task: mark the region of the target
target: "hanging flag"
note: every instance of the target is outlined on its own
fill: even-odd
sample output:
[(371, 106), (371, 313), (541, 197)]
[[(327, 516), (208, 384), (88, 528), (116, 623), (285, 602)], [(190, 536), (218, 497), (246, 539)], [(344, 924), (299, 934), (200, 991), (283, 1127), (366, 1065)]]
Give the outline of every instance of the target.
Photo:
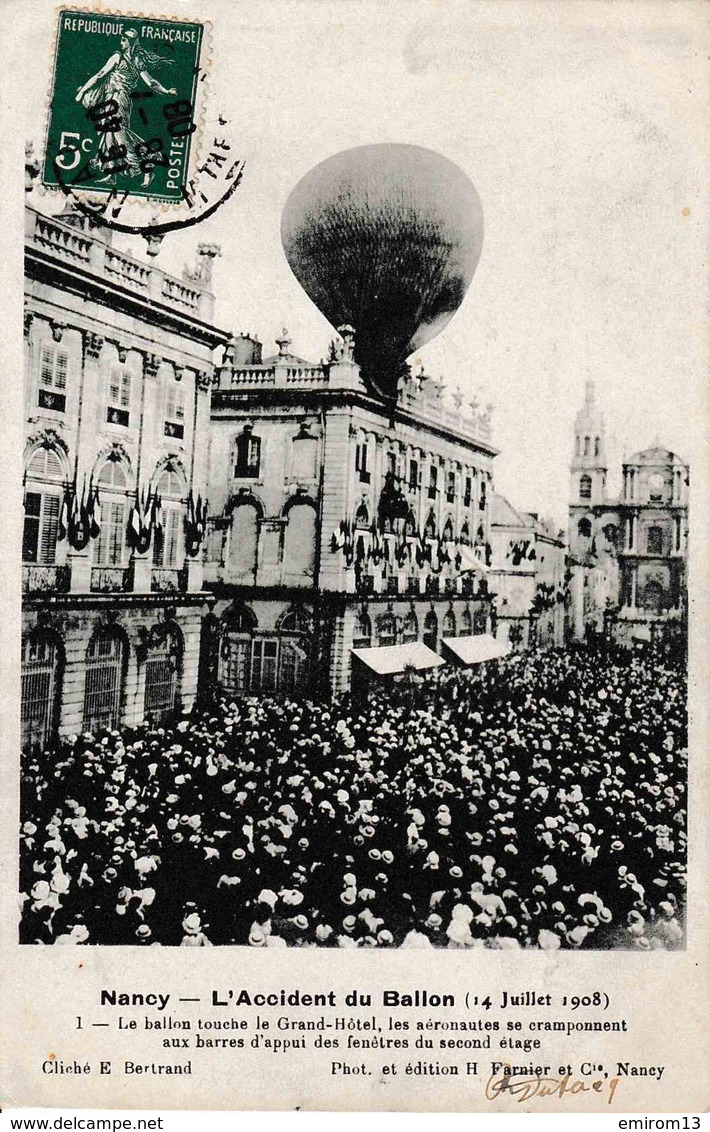
[(72, 507), (72, 491), (71, 487), (66, 487), (63, 496), (58, 525), (58, 540), (61, 541), (67, 538)]
[(99, 490), (98, 486), (93, 486), (93, 482), (90, 481), (88, 509), (89, 529), (90, 537), (94, 539), (99, 536), (101, 515)]

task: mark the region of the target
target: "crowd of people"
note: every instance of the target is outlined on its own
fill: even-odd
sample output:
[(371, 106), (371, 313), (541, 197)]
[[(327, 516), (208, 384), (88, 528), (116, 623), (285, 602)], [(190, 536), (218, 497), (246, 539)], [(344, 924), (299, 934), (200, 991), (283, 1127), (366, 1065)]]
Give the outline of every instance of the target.
[(683, 946), (687, 765), (685, 676), (681, 668), (654, 656), (576, 649), (511, 655), (477, 670), (448, 669), (373, 692), (363, 704), (249, 698), (213, 704), (176, 720), (75, 737), (50, 751), (26, 755), (22, 775), (20, 940), (36, 944), (86, 944), (417, 947), (672, 948)]

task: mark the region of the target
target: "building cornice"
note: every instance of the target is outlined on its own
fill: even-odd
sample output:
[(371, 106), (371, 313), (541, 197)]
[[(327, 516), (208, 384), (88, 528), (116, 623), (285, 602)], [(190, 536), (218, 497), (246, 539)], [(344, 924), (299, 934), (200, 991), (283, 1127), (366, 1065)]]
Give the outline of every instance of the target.
[[(361, 408), (381, 418), (383, 429), (391, 428), (391, 417), (385, 405), (361, 391), (323, 388), (315, 389), (284, 389), (262, 388), (250, 390), (225, 390), (217, 388), (212, 391), (212, 403), (213, 421), (229, 419), (229, 410), (240, 410), (269, 409), (281, 405), (305, 407), (311, 410)], [(398, 407), (394, 415), (394, 424), (440, 437), (450, 443), (489, 458), (497, 456), (500, 451), (484, 441), (471, 438), (436, 422), (428, 422)]]
[(101, 305), (151, 324), (212, 348), (227, 343), (230, 337), (229, 333), (146, 296), (141, 296), (118, 284), (99, 276), (74, 264), (63, 262), (32, 245), (26, 248), (25, 269), (27, 277), (92, 300)]

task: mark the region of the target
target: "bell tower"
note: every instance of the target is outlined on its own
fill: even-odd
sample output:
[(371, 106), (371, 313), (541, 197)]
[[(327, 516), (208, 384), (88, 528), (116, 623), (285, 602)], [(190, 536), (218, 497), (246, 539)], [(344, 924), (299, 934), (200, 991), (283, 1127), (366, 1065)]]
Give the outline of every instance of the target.
[(606, 482), (607, 474), (605, 429), (604, 418), (596, 403), (594, 382), (589, 379), (586, 383), (584, 404), (576, 416), (574, 434), (574, 445), (571, 463), (570, 505), (591, 506), (603, 505), (606, 498)]

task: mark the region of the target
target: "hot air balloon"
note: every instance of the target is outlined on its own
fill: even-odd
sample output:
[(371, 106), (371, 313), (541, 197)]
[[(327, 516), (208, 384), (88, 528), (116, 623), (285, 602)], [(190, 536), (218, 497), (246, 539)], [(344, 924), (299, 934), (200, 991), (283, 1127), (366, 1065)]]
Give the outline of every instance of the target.
[(397, 383), (405, 371), (406, 358), (441, 332), (459, 308), (474, 274), (482, 247), (483, 219), (479, 196), (463, 170), (442, 155), (418, 146), (399, 144), (373, 144), (343, 151), (316, 165), (299, 181), (286, 202), (281, 221), (282, 244), (291, 269), (303, 288), (334, 328), (347, 324), (355, 329), (355, 359), (369, 388), (391, 405), (397, 398)]

